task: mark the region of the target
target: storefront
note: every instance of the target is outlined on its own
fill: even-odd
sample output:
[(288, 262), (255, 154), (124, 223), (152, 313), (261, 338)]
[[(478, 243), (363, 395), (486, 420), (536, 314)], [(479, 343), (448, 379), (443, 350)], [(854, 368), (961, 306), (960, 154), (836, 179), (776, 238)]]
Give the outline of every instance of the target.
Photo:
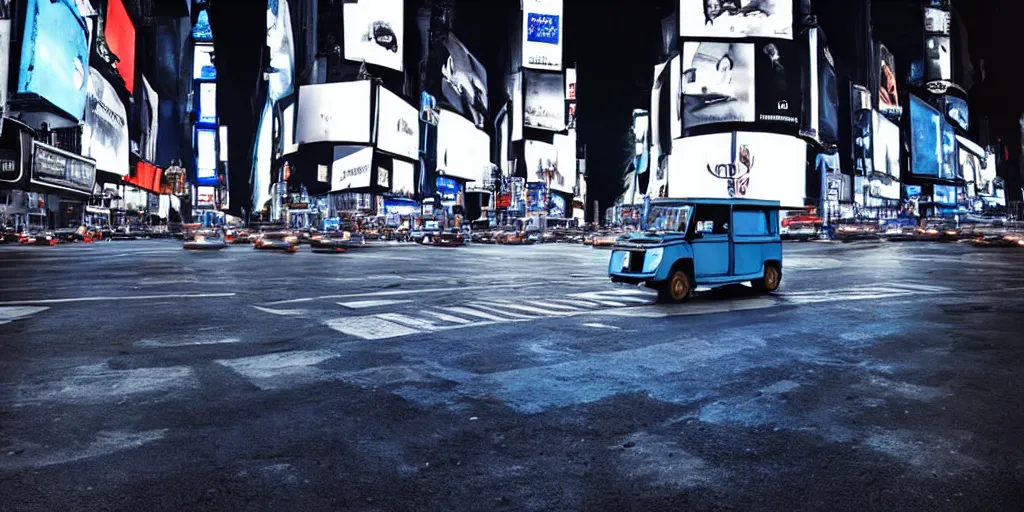
[(29, 223), (44, 229), (76, 228), (84, 222), (85, 207), (92, 197), (96, 171), (94, 161), (83, 157), (33, 140), (32, 145), (32, 160), (30, 177)]

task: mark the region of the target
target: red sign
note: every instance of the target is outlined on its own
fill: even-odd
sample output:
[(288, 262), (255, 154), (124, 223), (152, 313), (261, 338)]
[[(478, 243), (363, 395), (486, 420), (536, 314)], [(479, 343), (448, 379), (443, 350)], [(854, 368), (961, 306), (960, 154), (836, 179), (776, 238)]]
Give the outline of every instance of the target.
[(136, 30), (125, 8), (122, 0), (108, 0), (107, 13), (105, 28), (105, 35), (109, 48), (120, 60), (116, 63), (118, 74), (124, 79), (128, 92), (134, 94)]
[(503, 193), (497, 195), (495, 206), (497, 208), (511, 208), (511, 195), (507, 193)]
[(139, 161), (136, 165), (134, 176), (124, 176), (123, 181), (139, 188), (145, 190), (158, 194), (161, 192), (161, 185), (163, 170), (147, 162)]

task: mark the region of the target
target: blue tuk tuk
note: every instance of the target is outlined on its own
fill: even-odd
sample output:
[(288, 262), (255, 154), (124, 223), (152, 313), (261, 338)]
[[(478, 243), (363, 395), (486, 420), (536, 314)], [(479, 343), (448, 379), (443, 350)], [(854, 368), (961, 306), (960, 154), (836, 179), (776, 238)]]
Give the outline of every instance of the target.
[(655, 199), (650, 205), (646, 229), (619, 239), (613, 249), (609, 265), (609, 274), (613, 282), (645, 285), (658, 291), (660, 300), (675, 302), (686, 300), (697, 286), (718, 287), (749, 282), (757, 289), (770, 293), (780, 286), (782, 275), (782, 248), (779, 225), (780, 202), (742, 199)]

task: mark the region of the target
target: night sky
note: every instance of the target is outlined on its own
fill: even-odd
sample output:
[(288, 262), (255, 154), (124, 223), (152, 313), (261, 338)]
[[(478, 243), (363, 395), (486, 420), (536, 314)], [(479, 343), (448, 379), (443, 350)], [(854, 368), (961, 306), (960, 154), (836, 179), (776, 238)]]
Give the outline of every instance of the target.
[[(634, 108), (648, 108), (652, 74), (660, 48), (662, 18), (671, 12), (676, 0), (565, 0), (565, 36), (564, 61), (578, 69), (578, 133), (580, 142), (588, 148), (589, 200), (600, 200), (602, 209), (610, 206), (621, 191), (623, 165), (630, 150), (624, 142)], [(989, 83), (971, 91), (972, 119), (990, 115), (993, 139), (998, 135), (1011, 142), (1019, 137), (1017, 119), (1024, 104), (1020, 91), (1019, 57), (1009, 35), (1019, 31), (1019, 20), (1024, 19), (1024, 7), (1017, 2), (954, 1), (968, 27), (972, 58), (980, 74), (979, 59), (985, 59)], [(257, 103), (241, 99), (238, 93), (251, 88), (259, 57), (259, 43), (247, 28), (265, 22), (258, 8), (239, 9), (238, 2), (214, 0), (212, 16), (218, 55), (235, 55), (229, 69), (220, 70), (221, 81), (232, 80), (218, 95), (222, 115), (243, 117), (247, 105)], [(509, 41), (509, 19), (519, 8), (521, 0), (458, 0), (453, 31), (492, 74), (491, 96), (502, 88), (503, 60)], [(899, 58), (898, 48), (914, 49), (921, 36), (913, 29), (921, 24), (919, 0), (874, 0), (876, 36), (892, 47)], [(232, 162), (246, 161), (255, 125), (255, 113), (251, 122), (235, 121), (231, 133)], [(248, 197), (247, 170), (232, 170), (232, 202)], [(834, 3), (847, 0), (816, 0), (813, 10), (822, 13), (823, 23)], [(1019, 158), (1019, 144), (1012, 144), (1011, 157)], [(229, 22), (218, 24), (218, 18)]]

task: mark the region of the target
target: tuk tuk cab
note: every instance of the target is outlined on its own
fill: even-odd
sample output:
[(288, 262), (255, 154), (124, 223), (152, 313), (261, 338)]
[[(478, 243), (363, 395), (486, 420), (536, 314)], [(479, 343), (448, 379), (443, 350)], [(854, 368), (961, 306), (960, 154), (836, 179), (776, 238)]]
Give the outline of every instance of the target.
[(736, 199), (657, 199), (651, 202), (646, 229), (621, 238), (614, 246), (609, 265), (609, 275), (613, 282), (645, 285), (658, 291), (661, 301), (679, 302), (688, 298), (696, 287), (717, 287), (748, 282), (763, 292), (773, 292), (779, 287), (782, 276), (782, 248), (779, 225), (780, 204), (775, 201)]

